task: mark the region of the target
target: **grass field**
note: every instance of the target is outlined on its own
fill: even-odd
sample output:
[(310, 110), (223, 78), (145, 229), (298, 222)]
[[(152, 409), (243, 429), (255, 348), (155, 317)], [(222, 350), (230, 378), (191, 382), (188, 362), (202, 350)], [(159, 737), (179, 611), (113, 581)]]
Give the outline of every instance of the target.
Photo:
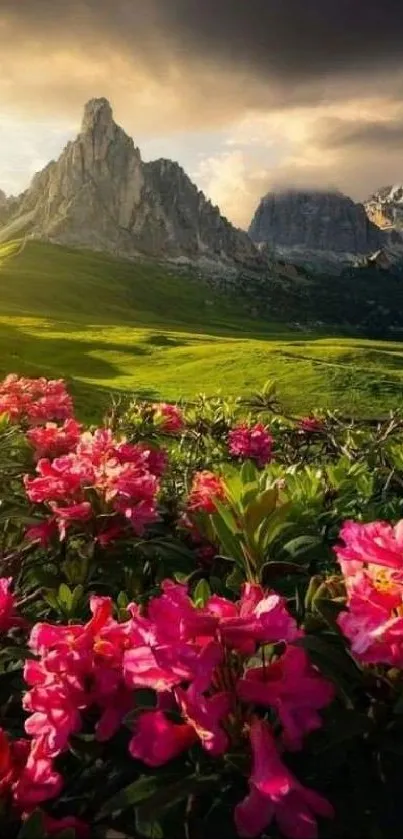
[(289, 410), (303, 412), (318, 407), (337, 408), (349, 414), (380, 416), (402, 404), (403, 384), (403, 343), (315, 335), (288, 331), (278, 325), (249, 320), (233, 305), (199, 283), (152, 263), (128, 263), (104, 255), (67, 249), (48, 244), (30, 243), (21, 250), (11, 246), (8, 253), (3, 252), (0, 267), (0, 376), (10, 372), (66, 378), (71, 381), (81, 414), (87, 419), (95, 417), (106, 403), (111, 392), (130, 392), (147, 398), (190, 399), (200, 392), (208, 393), (243, 394), (260, 388), (268, 378), (276, 380), (280, 397)]

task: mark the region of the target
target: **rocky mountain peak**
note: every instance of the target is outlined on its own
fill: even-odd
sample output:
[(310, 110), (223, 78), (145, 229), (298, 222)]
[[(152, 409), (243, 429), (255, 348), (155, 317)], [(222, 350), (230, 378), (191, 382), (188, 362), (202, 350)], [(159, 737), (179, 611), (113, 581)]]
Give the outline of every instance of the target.
[(382, 228), (387, 229), (393, 228), (399, 230), (403, 230), (403, 184), (399, 183), (378, 189), (364, 204), (368, 217), (375, 223)]
[(83, 134), (95, 132), (101, 128), (104, 129), (114, 123), (112, 107), (106, 98), (101, 97), (91, 99), (85, 104), (81, 127), (81, 133)]
[(337, 191), (299, 190), (294, 189), (269, 193), (263, 197), (257, 208), (248, 233), (255, 243), (263, 243), (291, 257), (292, 252), (301, 251), (313, 255), (334, 254), (340, 259), (369, 253), (381, 247), (383, 241), (380, 229), (368, 219), (363, 205), (354, 203), (350, 198)]
[(34, 177), (28, 190), (19, 198), (7, 223), (0, 231), (0, 240), (26, 232), (34, 237), (70, 245), (108, 251), (131, 258), (143, 254), (165, 258), (185, 258), (191, 261), (210, 260), (251, 267), (262, 266), (262, 259), (247, 234), (234, 228), (206, 199), (178, 164), (166, 159), (145, 164), (133, 141), (114, 120), (111, 105), (106, 98), (94, 98), (85, 105), (80, 134), (68, 144), (57, 161), (53, 161)]

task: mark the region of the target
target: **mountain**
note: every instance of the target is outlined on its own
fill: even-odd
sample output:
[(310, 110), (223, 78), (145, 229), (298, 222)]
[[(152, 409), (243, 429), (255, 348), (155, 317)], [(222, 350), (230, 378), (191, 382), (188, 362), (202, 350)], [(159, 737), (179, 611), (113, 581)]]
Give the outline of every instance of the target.
[(7, 217), (5, 226), (0, 230), (0, 241), (24, 234), (36, 238), (70, 246), (76, 246), (105, 251), (130, 258), (143, 254), (164, 258), (220, 261), (247, 266), (261, 265), (263, 259), (247, 235), (230, 224), (196, 187), (178, 164), (168, 160), (145, 163), (131, 138), (114, 121), (111, 106), (105, 98), (91, 99), (85, 106), (80, 133), (75, 140), (68, 144), (57, 161), (52, 161), (40, 172), (35, 175), (27, 191), (10, 205), (3, 201)]
[(358, 257), (364, 256), (382, 247), (384, 243), (382, 231), (368, 217), (363, 205), (354, 203), (351, 199), (339, 192), (331, 192), (291, 190), (271, 192), (261, 199), (249, 229), (250, 238), (259, 246), (287, 256), (292, 261), (319, 265), (350, 263)]
[(394, 184), (396, 185), (383, 187), (376, 191), (364, 204), (366, 212), (370, 220), (382, 228), (386, 230), (394, 229), (403, 231), (403, 184)]

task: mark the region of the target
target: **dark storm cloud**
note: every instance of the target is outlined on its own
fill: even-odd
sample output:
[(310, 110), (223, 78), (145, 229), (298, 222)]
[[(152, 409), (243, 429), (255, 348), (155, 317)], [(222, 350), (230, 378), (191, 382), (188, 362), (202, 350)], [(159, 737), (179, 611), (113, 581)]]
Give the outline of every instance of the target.
[(88, 0), (84, 3), (77, 0), (0, 0), (0, 15), (19, 21), (22, 33), (39, 32), (57, 33), (64, 40), (72, 36), (94, 43), (100, 40), (121, 45), (122, 49), (131, 49), (143, 55), (152, 50), (152, 57), (157, 60), (160, 54), (156, 44), (164, 44), (164, 55), (191, 62), (194, 58), (237, 70), (243, 67), (262, 79), (287, 80), (296, 82), (313, 80), (320, 76), (332, 76), (395, 65), (402, 63), (403, 0)]
[(398, 150), (403, 148), (403, 116), (398, 119), (390, 120), (354, 122), (336, 118), (318, 121), (314, 131), (315, 146), (330, 149), (345, 149), (357, 147), (363, 150), (370, 150), (375, 148), (386, 149), (394, 149)]

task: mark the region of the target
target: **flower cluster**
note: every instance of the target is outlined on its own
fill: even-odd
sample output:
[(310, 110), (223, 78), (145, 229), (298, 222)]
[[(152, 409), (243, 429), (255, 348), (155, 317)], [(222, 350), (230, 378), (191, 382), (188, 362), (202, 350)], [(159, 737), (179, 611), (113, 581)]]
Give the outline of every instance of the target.
[(30, 426), (53, 420), (63, 421), (73, 415), (73, 403), (62, 380), (48, 380), (44, 378), (30, 379), (11, 374), (0, 384), (0, 414), (5, 414), (12, 422), (27, 422)]
[(37, 426), (28, 430), (26, 434), (27, 439), (34, 449), (34, 456), (36, 460), (45, 457), (52, 459), (70, 453), (75, 448), (79, 441), (82, 431), (82, 427), (74, 418), (68, 418), (61, 427), (54, 423), (47, 423), (43, 426)]
[(54, 769), (52, 760), (46, 753), (43, 742), (39, 739), (32, 741), (25, 739), (10, 741), (4, 731), (0, 728), (0, 793), (3, 800), (10, 798), (14, 806), (25, 812), (30, 811), (38, 805), (58, 795), (62, 789), (63, 781), (59, 773)]
[[(37, 477), (25, 476), (24, 482), (28, 498), (34, 503), (45, 504), (52, 514), (46, 525), (45, 536), (50, 532), (51, 528), (57, 526), (61, 538), (65, 538), (67, 527), (91, 521), (96, 530), (95, 537), (104, 542), (120, 534), (129, 523), (136, 534), (142, 534), (145, 526), (157, 520), (157, 495), (159, 487), (158, 478), (165, 465), (165, 457), (141, 444), (134, 445), (114, 439), (111, 430), (99, 429), (93, 433), (86, 432), (81, 435), (75, 449), (68, 454), (54, 459), (40, 458), (36, 467)], [(29, 534), (31, 538), (39, 535), (36, 528)]]
[(312, 416), (308, 416), (300, 419), (298, 423), (298, 429), (302, 432), (308, 434), (319, 433), (323, 431), (324, 426), (323, 421), (316, 417)]
[(12, 583), (12, 578), (0, 578), (0, 633), (5, 634), (11, 629), (25, 627), (26, 624), (25, 620), (16, 614), (16, 602), (14, 594), (10, 590)]
[(347, 611), (340, 614), (338, 621), (341, 629), (350, 642), (352, 651), (356, 658), (364, 663), (375, 664), (388, 664), (399, 668), (403, 668), (403, 519), (395, 526), (385, 522), (373, 522), (365, 525), (348, 520), (343, 526), (340, 534), (343, 544), (336, 547), (336, 554), (344, 576), (347, 595)]
[[(213, 594), (202, 608), (196, 608), (184, 586), (168, 580), (162, 584), (162, 595), (152, 598), (144, 614), (135, 606), (129, 607), (130, 619), (118, 624), (113, 617), (111, 599), (95, 597), (91, 600), (92, 617), (86, 625), (56, 626), (38, 623), (31, 632), (30, 647), (39, 658), (25, 662), (25, 678), (30, 688), (24, 698), (24, 708), (30, 713), (25, 729), (50, 761), (68, 748), (71, 735), (84, 728), (87, 710), (96, 711), (96, 739), (104, 742), (115, 734), (130, 710), (136, 721), (129, 745), (130, 755), (150, 767), (160, 767), (197, 743), (213, 758), (241, 745), (249, 735), (253, 759), (250, 796), (237, 808), (235, 818), (240, 836), (257, 836), (275, 817), (286, 836), (316, 837), (315, 814), (331, 815), (331, 807), (315, 793), (302, 787), (283, 764), (279, 749), (300, 749), (305, 735), (322, 725), (318, 712), (333, 699), (333, 688), (311, 665), (302, 647), (293, 645), (302, 635), (281, 597), (251, 584), (245, 585), (240, 600), (235, 603)], [(281, 729), (281, 741), (277, 744), (271, 727), (256, 716), (256, 707), (273, 712)], [(154, 708), (136, 711), (136, 691), (145, 688), (154, 691)], [(267, 659), (258, 650), (269, 643), (277, 651)]]
[(250, 427), (244, 424), (238, 426), (229, 432), (228, 439), (229, 452), (234, 457), (253, 460), (261, 469), (271, 461), (273, 439), (263, 424), (259, 423)]
[(187, 501), (187, 512), (191, 514), (201, 512), (209, 514), (216, 512), (216, 508), (215, 501), (224, 501), (226, 497), (226, 493), (224, 481), (217, 475), (208, 471), (199, 472), (194, 475)]
[(161, 403), (154, 406), (154, 412), (153, 419), (159, 430), (166, 434), (175, 434), (181, 432), (185, 426), (185, 421), (183, 413), (179, 407), (175, 405), (167, 403)]

